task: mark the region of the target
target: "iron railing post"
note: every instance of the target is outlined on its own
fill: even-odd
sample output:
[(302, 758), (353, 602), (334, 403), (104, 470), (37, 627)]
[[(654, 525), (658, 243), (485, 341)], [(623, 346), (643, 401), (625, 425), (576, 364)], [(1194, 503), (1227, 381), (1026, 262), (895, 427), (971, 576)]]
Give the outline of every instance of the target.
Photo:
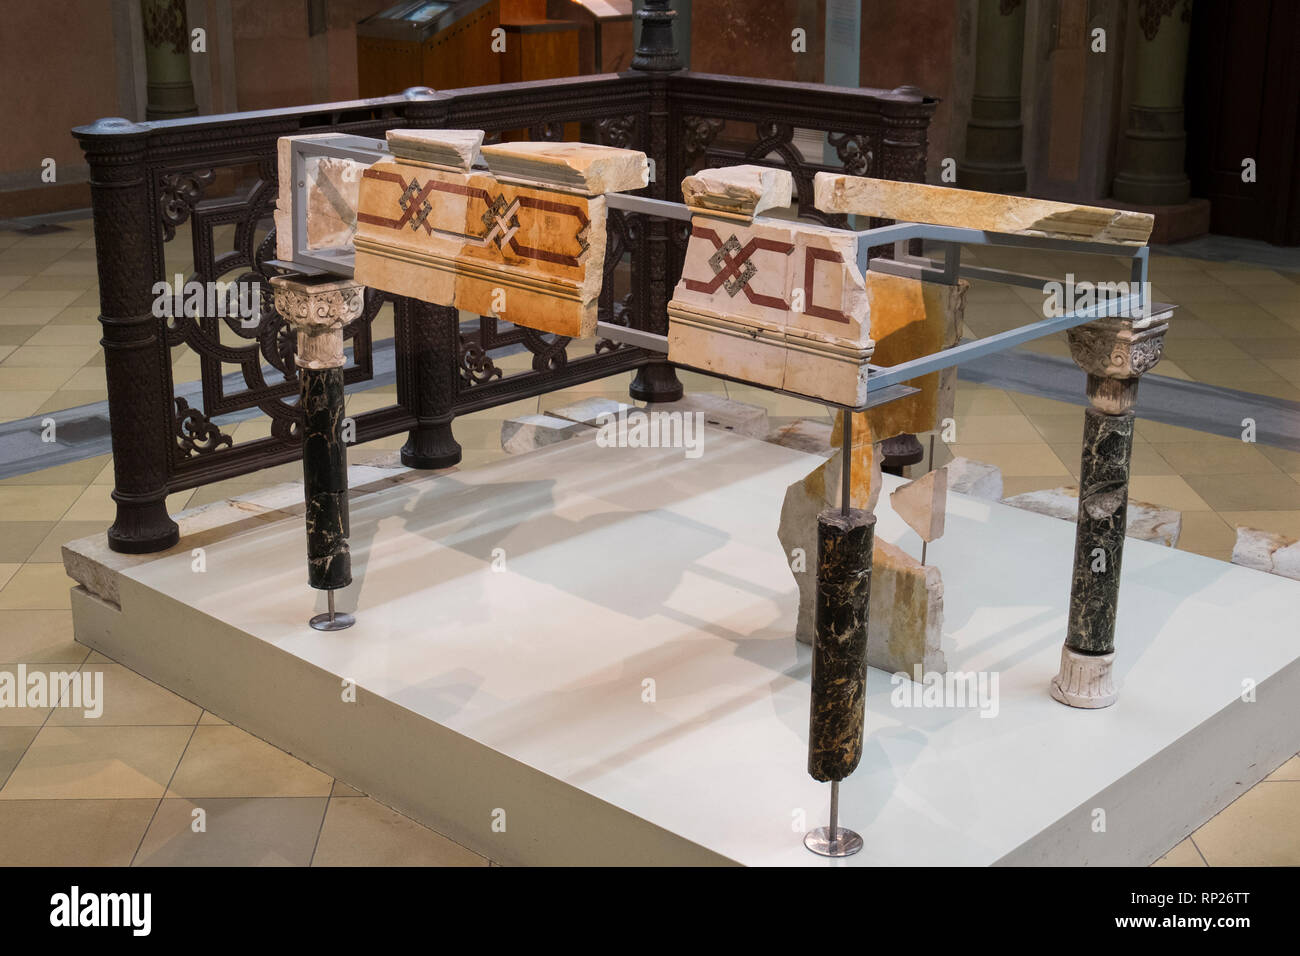
[(171, 375), (163, 318), (154, 314), (152, 286), (157, 277), (152, 248), (161, 227), (152, 204), (145, 159), (150, 126), (110, 117), (74, 130), (89, 163), (97, 264), (115, 482), (116, 519), (106, 534), (112, 550), (126, 553), (147, 553), (167, 549), (178, 541), (179, 529), (166, 510), (174, 420)]

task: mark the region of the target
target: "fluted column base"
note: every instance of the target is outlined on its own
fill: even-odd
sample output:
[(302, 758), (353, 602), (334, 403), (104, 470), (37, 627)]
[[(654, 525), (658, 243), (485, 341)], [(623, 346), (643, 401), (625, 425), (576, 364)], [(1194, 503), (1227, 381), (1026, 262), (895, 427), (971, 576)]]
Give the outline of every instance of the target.
[(1075, 651), (1067, 646), (1062, 648), (1060, 670), (1051, 682), (1051, 695), (1055, 700), (1072, 707), (1087, 709), (1098, 709), (1110, 706), (1118, 699), (1112, 672), (1115, 653), (1091, 655)]

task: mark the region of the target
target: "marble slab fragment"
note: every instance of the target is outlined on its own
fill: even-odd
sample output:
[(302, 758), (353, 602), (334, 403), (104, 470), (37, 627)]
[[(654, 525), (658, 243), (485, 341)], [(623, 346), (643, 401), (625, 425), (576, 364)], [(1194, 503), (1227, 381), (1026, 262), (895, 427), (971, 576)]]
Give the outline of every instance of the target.
[(950, 491), (990, 501), (1001, 501), (1003, 497), (1003, 481), (1000, 469), (996, 465), (958, 456), (941, 467), (947, 474), (948, 487)]
[(492, 174), (500, 181), (533, 185), (590, 196), (612, 192), (635, 191), (649, 184), (649, 163), (644, 153), (634, 150), (574, 142), (518, 141), (481, 147), (482, 156)]
[(786, 170), (754, 165), (742, 165), (718, 169), (705, 169), (682, 180), (683, 202), (694, 211), (707, 214), (735, 217), (746, 220), (769, 208), (785, 208), (791, 204), (793, 189), (793, 181), (790, 172)]
[(750, 220), (744, 212), (772, 200), (783, 180), (741, 170), (704, 170), (683, 184), (695, 209), (682, 275), (669, 304), (669, 361), (851, 407), (866, 402), (866, 368), (874, 347), (867, 285), (857, 267), (857, 239), (852, 233), (799, 222), (768, 219)]
[(1231, 563), (1290, 578), (1300, 581), (1300, 540), (1248, 527), (1238, 526), (1236, 530), (1236, 539), (1231, 557)]
[(273, 218), (276, 226), (276, 257), (288, 261), (293, 260), (293, 212), (296, 202), (305, 202), (306, 234), (303, 238), (305, 249), (312, 250), (339, 248), (350, 250), (356, 227), (357, 197), (364, 163), (337, 157), (319, 156), (305, 157), (302, 187), (295, 183), (292, 166), (292, 151), (294, 142), (336, 140), (340, 134), (324, 133), (280, 138), (277, 144), (277, 163), (279, 190)]
[[(1130, 499), (1127, 503), (1125, 536), (1154, 542), (1170, 547), (1175, 547), (1181, 534), (1182, 512), (1149, 503)], [(1073, 522), (1078, 518), (1078, 489), (1072, 486), (1023, 493), (1003, 499), (1004, 504)]]
[(583, 423), (543, 414), (532, 414), (502, 421), (501, 448), (509, 454), (520, 454), (535, 450), (589, 432), (589, 427)]
[(959, 227), (1007, 234), (1079, 240), (1124, 245), (1145, 245), (1155, 222), (1151, 214), (946, 187), (820, 172), (814, 178), (816, 208), (825, 212), (846, 213), (912, 222)]
[(484, 136), (483, 130), (418, 130), (402, 129), (388, 131), (386, 135), (390, 150), (396, 158), (417, 162), (426, 163), (454, 171), (467, 172), (482, 160), (480, 152)]
[(890, 502), (892, 508), (924, 541), (931, 542), (942, 536), (944, 530), (947, 495), (947, 471), (938, 468), (917, 479), (899, 487), (891, 493)]

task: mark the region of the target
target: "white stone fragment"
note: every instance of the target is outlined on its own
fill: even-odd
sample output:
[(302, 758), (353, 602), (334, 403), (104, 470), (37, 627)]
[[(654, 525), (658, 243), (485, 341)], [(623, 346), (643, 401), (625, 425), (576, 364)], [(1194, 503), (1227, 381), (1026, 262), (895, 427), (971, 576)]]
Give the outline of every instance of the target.
[(720, 395), (706, 392), (692, 392), (675, 402), (655, 403), (648, 407), (646, 411), (661, 412), (703, 413), (705, 424), (720, 428), (753, 438), (766, 439), (769, 433), (768, 411), (764, 408), (730, 399)]
[(584, 424), (543, 414), (530, 414), (502, 422), (501, 443), (503, 450), (510, 454), (521, 454), (563, 441), (586, 432), (589, 428)]
[(1239, 525), (1236, 529), (1237, 535), (1231, 558), (1231, 563), (1300, 581), (1300, 540), (1277, 534)]
[(603, 397), (591, 397), (560, 408), (546, 410), (545, 414), (558, 418), (580, 423), (597, 428), (601, 423), (598, 419), (604, 415), (612, 415), (617, 417), (620, 413), (629, 411), (636, 406)]
[[(1181, 531), (1182, 516), (1181, 512), (1145, 502), (1130, 500), (1127, 507), (1126, 536), (1159, 543), (1169, 547), (1176, 547)], [(1002, 503), (1029, 511), (1073, 522), (1077, 520), (1078, 504), (1078, 490), (1072, 486), (1029, 492), (1005, 498)]]
[(948, 490), (972, 497), (993, 501), (1001, 501), (1003, 494), (1003, 481), (1001, 472), (997, 465), (957, 456), (942, 467), (948, 474)]

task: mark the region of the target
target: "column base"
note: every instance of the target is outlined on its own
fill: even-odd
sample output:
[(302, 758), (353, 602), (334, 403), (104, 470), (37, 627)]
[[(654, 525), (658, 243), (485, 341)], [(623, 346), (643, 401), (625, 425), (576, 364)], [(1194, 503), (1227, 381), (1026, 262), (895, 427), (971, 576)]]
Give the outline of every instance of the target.
[(1110, 706), (1117, 700), (1117, 692), (1114, 685), (1112, 671), (1114, 653), (1095, 655), (1078, 653), (1067, 646), (1063, 646), (1059, 674), (1051, 681), (1051, 694), (1054, 699), (1068, 706), (1086, 709), (1098, 709)]
[(166, 508), (166, 491), (159, 493), (157, 497), (147, 496), (136, 497), (115, 491), (111, 494), (117, 505), (116, 519), (107, 532), (107, 539), (111, 550), (118, 553), (133, 554), (155, 553), (169, 549), (179, 542), (179, 527), (170, 517)]
[(400, 451), (400, 460), (405, 467), (421, 470), (438, 470), (453, 467), (462, 461), (462, 448), (453, 436), (451, 418), (445, 422), (421, 425), (409, 432), (407, 441)]

